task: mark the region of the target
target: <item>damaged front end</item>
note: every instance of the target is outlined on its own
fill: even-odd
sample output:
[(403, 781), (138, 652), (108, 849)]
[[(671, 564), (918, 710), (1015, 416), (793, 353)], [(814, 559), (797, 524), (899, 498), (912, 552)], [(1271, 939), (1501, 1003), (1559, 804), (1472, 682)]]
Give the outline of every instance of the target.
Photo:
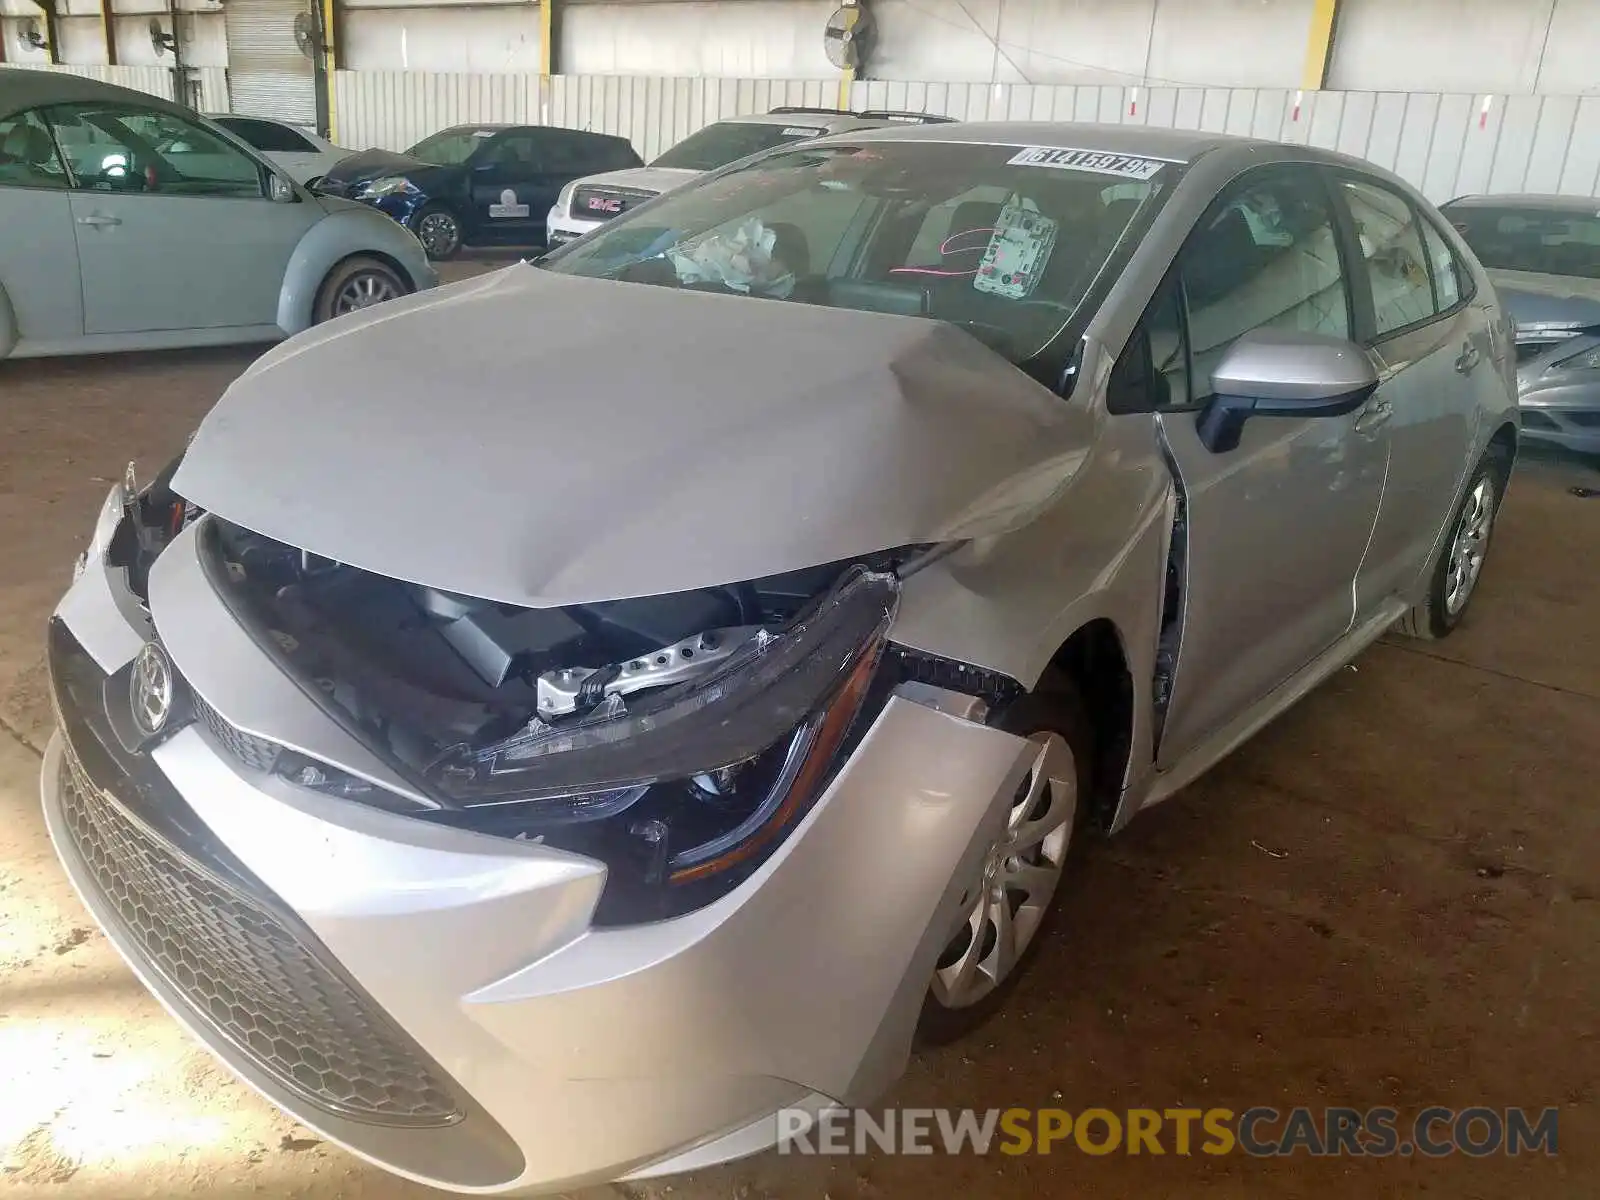
[(609, 875), (594, 923), (605, 926), (661, 919), (702, 907), (747, 879), (810, 809), (898, 685), (908, 680), (961, 685), (987, 702), (1002, 702), (1008, 683), (889, 644), (903, 574), (928, 558), (928, 547), (912, 547), (719, 588), (550, 609), (520, 608), (443, 592), (323, 559), (188, 507), (165, 487), (166, 475), (130, 503), (116, 555), (139, 587), (167, 540), (196, 520), (197, 552), (212, 588), (255, 644), (327, 714), (411, 786), (409, 798), (332, 765), (237, 729), (197, 697), (202, 726), (239, 764), (318, 792), (496, 836), (535, 841), (602, 861)]

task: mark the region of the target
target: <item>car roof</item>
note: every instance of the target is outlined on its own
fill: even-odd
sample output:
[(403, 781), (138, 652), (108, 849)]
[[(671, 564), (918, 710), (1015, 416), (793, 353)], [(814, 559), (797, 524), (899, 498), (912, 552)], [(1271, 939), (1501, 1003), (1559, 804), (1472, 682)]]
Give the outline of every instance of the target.
[(1465, 196), (1449, 201), (1445, 208), (1516, 208), (1600, 215), (1600, 198), (1569, 195), (1539, 194), (1489, 194)]
[(129, 102), (180, 115), (193, 115), (189, 110), (157, 96), (64, 72), (38, 70), (16, 67), (0, 67), (0, 118), (43, 106), (78, 102), (109, 101)]
[(482, 122), (483, 123), (464, 123), (438, 130), (432, 137), (439, 134), (466, 131), (491, 132), (497, 134), (508, 132), (528, 132), (552, 130), (588, 138), (619, 141), (626, 140), (618, 135), (553, 125)]
[(859, 129), (922, 123), (951, 124), (951, 119), (933, 114), (871, 110), (856, 111), (804, 106), (784, 106), (762, 113), (742, 114), (721, 119), (717, 124), (735, 123), (805, 127), (820, 127), (830, 132), (842, 132)]
[[(988, 145), (1034, 146), (1093, 150), (1113, 154), (1142, 155), (1189, 164), (1210, 152), (1224, 148), (1244, 150), (1254, 147), (1280, 147), (1304, 153), (1308, 147), (1221, 134), (1125, 124), (1104, 124), (1069, 122), (964, 122), (928, 125), (893, 124), (867, 133), (873, 140), (897, 140)], [(1343, 161), (1343, 156), (1328, 154), (1327, 161)]]

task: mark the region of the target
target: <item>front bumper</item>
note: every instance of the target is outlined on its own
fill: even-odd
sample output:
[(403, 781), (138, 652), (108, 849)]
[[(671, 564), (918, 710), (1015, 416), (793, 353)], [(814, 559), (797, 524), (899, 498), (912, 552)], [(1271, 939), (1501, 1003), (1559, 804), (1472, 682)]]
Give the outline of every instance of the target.
[(339, 761), (340, 731), (316, 728), (317, 711), (232, 621), (200, 571), (192, 528), (163, 554), (151, 576), (153, 626), (210, 719), (189, 724), (148, 750), (130, 754), (107, 735), (109, 710), (126, 693), (106, 684), (150, 631), (117, 599), (119, 574), (93, 556), (61, 607), (52, 634), (53, 685), (61, 727), (41, 777), (46, 815), (64, 865), (108, 936), (167, 1007), (242, 1078), (305, 1124), (393, 1172), (462, 1193), (531, 1193), (696, 1167), (761, 1150), (775, 1139), (777, 1109), (869, 1101), (900, 1075), (933, 961), (959, 918), (960, 887), (995, 834), (1028, 756), (1019, 738), (895, 697), (816, 806), (756, 875), (714, 905), (674, 920), (626, 929), (592, 930), (589, 919), (605, 881), (604, 865), (539, 845), (497, 839), (306, 792), (248, 765), (233, 736), (269, 738), (369, 775), (354, 753)]
[(556, 206), (550, 209), (547, 215), (547, 245), (552, 248), (574, 240), (593, 230), (601, 227), (605, 222), (572, 216), (560, 207)]
[(1600, 404), (1587, 407), (1571, 405), (1546, 405), (1525, 399), (1521, 403), (1521, 434), (1526, 439), (1583, 454), (1600, 455)]

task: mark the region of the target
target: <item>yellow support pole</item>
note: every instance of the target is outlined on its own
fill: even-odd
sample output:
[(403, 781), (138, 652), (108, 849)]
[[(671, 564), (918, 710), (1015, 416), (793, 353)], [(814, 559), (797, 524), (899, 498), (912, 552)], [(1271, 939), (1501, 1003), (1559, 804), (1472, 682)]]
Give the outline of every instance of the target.
[[(851, 86), (856, 77), (856, 70), (852, 67), (845, 67), (841, 74), (838, 104), (839, 109), (849, 109)], [(844, 8), (845, 18), (845, 28), (847, 32), (853, 32), (860, 18), (860, 10), (857, 4), (849, 4)]]
[(555, 0), (539, 0), (540, 22), (540, 74), (547, 79), (554, 73), (556, 58), (554, 19)]
[(1341, 0), (1314, 0), (1302, 85), (1305, 90), (1320, 90), (1325, 87), (1333, 50), (1335, 31)]
[[(337, 51), (335, 32), (335, 0), (321, 0), (322, 8), (324, 74), (326, 82), (329, 132), (329, 140), (337, 143), (338, 135), (336, 105), (336, 85)], [(108, 6), (112, 0), (103, 0)]]

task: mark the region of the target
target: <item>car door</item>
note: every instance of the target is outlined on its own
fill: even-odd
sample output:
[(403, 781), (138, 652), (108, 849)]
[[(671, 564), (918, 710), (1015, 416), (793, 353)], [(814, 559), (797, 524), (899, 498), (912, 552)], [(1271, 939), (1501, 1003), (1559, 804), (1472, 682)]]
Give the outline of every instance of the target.
[(11, 352), (18, 340), (49, 342), (75, 338), (83, 333), (81, 290), (66, 171), (43, 119), (36, 111), (0, 118), (0, 319), (0, 358)]
[(1146, 324), (1161, 383), (1155, 417), (1184, 501), (1181, 625), (1157, 765), (1164, 768), (1283, 683), (1352, 628), (1354, 584), (1381, 502), (1389, 445), (1382, 425), (1365, 428), (1366, 409), (1340, 417), (1260, 417), (1246, 421), (1236, 448), (1216, 453), (1200, 437), (1198, 417), (1215, 393), (1210, 377), (1239, 336), (1256, 329), (1273, 329), (1343, 337), (1351, 330), (1350, 304), (1336, 213), (1325, 182), (1311, 164), (1280, 164), (1250, 172), (1225, 190), (1192, 232)]
[(279, 296), (288, 260), (305, 232), (325, 213), (296, 196), (288, 204), (269, 199), (269, 167), (195, 121), (160, 110), (118, 101), (82, 103), (51, 108), (47, 115), (60, 140), (72, 181), (71, 207), (83, 285), (84, 327), (88, 334), (114, 334), (275, 325)]
[(1476, 434), (1476, 386), (1498, 378), (1507, 348), (1496, 343), (1485, 314), (1462, 289), (1467, 276), (1446, 241), (1402, 191), (1376, 178), (1342, 171), (1335, 174), (1335, 195), (1347, 214), (1360, 255), (1352, 273), (1361, 338), (1378, 359), (1382, 383), (1377, 398), (1388, 418), (1392, 457), (1382, 508), (1357, 588), (1357, 606), (1370, 611), (1413, 585), (1454, 505)]
[(543, 141), (538, 130), (514, 129), (500, 133), (477, 151), (472, 159), (469, 183), (474, 222), (480, 241), (527, 243), (544, 241), (544, 218), (553, 199), (545, 200)]

